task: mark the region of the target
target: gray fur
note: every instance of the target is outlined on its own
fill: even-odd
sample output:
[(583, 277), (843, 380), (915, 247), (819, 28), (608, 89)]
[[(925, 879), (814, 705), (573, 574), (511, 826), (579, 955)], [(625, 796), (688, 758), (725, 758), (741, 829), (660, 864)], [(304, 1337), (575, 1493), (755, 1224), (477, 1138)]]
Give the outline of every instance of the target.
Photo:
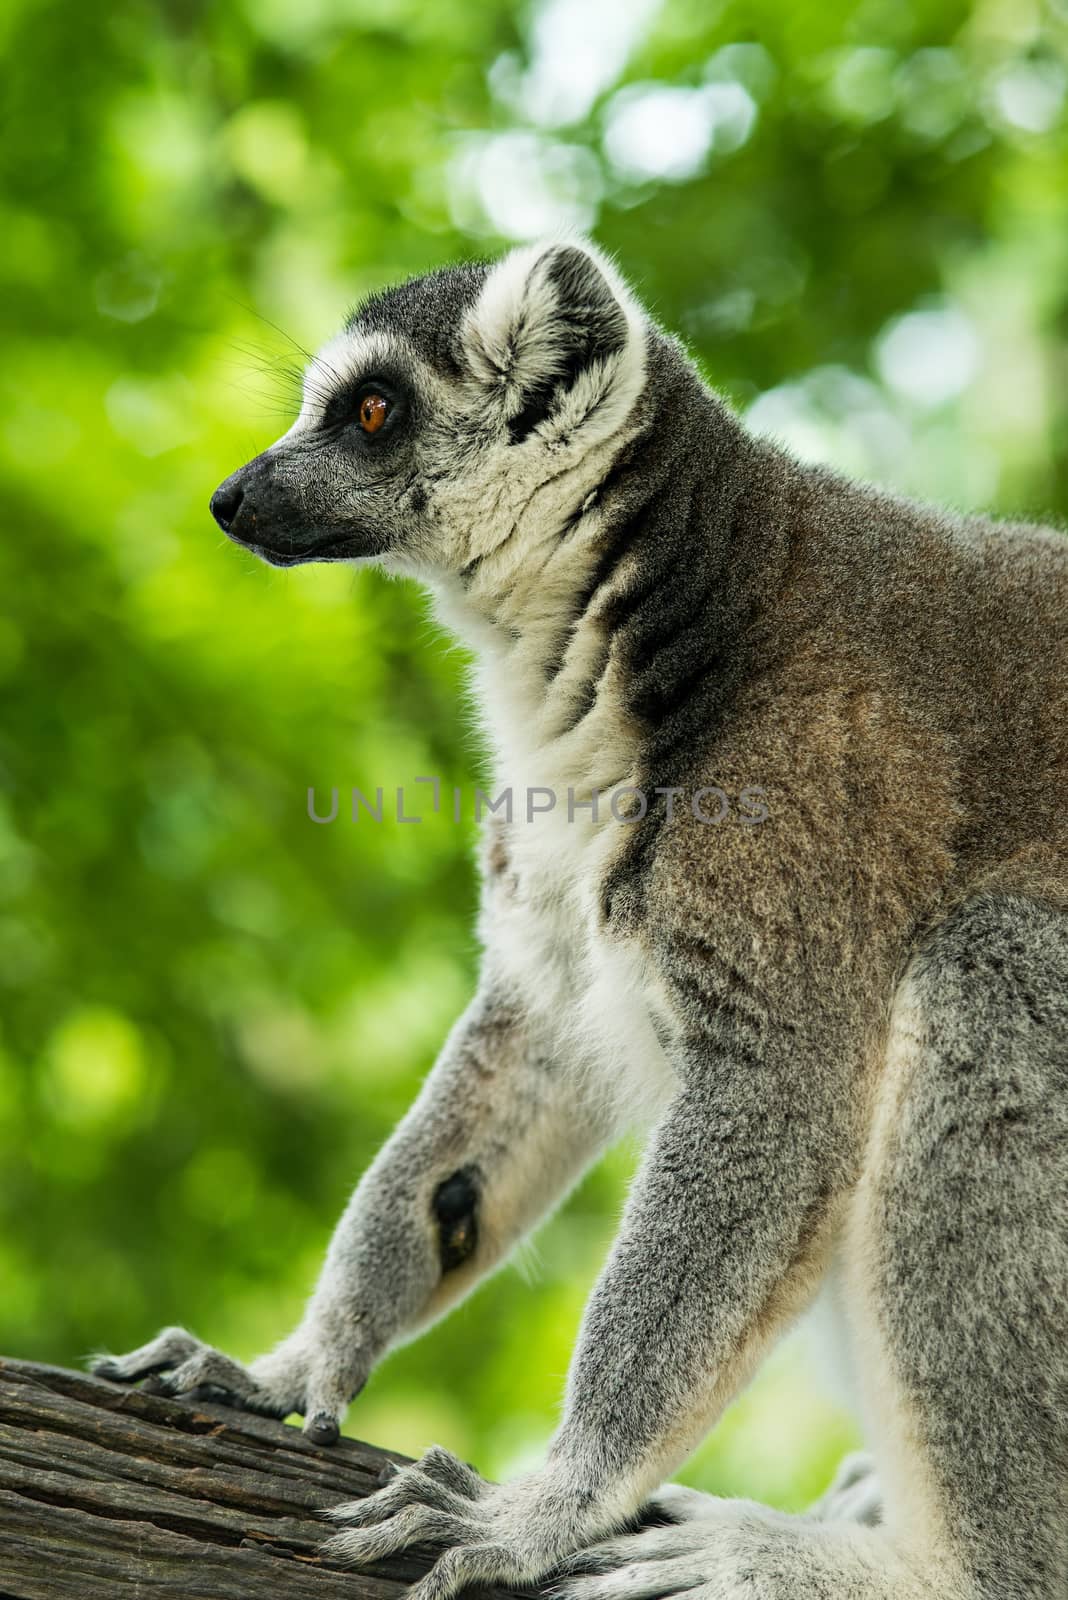
[[(420, 578), (477, 657), (476, 680), (501, 785), (549, 784), (583, 802), (620, 786), (639, 786), (653, 801), (638, 823), (553, 814), (487, 831), (481, 986), (414, 1107), (355, 1191), (299, 1330), (246, 1371), (176, 1329), (105, 1369), (127, 1381), (154, 1370), (177, 1392), (212, 1383), (257, 1409), (303, 1410), (312, 1436), (326, 1439), (381, 1353), (429, 1323), (498, 1263), (625, 1125), (652, 1130), (614, 1248), (591, 1298), (568, 1380), (564, 1416), (542, 1469), (494, 1487), (438, 1449), (341, 1517), (336, 1550), (358, 1564), (427, 1540), (443, 1548), (418, 1600), (445, 1600), (466, 1584), (554, 1580), (568, 1600), (627, 1600), (694, 1590), (705, 1600), (1048, 1600), (1068, 1594), (1068, 1239), (1068, 814), (1068, 542), (1048, 530), (953, 516), (803, 466), (747, 433), (594, 249), (559, 243), (431, 276), (375, 298), (313, 364), (295, 428), (221, 489), (212, 505), (231, 537), (271, 560), (364, 559)], [(835, 1266), (843, 1288), (880, 1476), (852, 1467), (805, 1518), (661, 1487)], [(768, 821), (705, 828), (661, 791), (762, 788)], [(394, 403), (381, 438), (360, 435), (354, 409), (369, 385)]]

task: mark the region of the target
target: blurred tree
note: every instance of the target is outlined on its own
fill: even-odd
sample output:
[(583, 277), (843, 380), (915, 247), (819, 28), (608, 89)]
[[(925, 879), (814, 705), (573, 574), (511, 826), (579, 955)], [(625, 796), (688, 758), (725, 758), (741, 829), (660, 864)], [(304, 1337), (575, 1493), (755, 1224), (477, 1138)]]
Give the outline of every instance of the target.
[[(404, 784), (423, 771), (468, 785), (480, 770), (463, 722), (461, 659), (439, 648), (414, 591), (332, 569), (269, 573), (224, 544), (205, 515), (213, 484), (287, 425), (305, 345), (327, 336), (352, 300), (383, 282), (565, 224), (593, 228), (667, 326), (681, 329), (715, 384), (802, 453), (937, 498), (1048, 517), (1068, 509), (1067, 12), (1062, 0), (867, 0), (829, 5), (815, 0), (544, 0), (535, 4), (328, 0), (137, 0), (98, 9), (10, 0), (3, 14), (0, 479), (0, 1134), (4, 1147), (0, 1348), (70, 1362), (98, 1344), (123, 1347), (173, 1319), (247, 1357), (291, 1325), (348, 1188), (406, 1104), (473, 981), (473, 884), (466, 830), (434, 817), (418, 828), (308, 820), (306, 789)], [(584, 1294), (613, 1228), (628, 1151), (595, 1173), (531, 1251), (427, 1339), (391, 1359), (352, 1413), (351, 1429), (413, 1451), (436, 1437), (497, 1473), (513, 1468), (547, 1437)], [(852, 1426), (788, 1348), (689, 1467), (690, 1481), (796, 1505), (821, 1487)]]

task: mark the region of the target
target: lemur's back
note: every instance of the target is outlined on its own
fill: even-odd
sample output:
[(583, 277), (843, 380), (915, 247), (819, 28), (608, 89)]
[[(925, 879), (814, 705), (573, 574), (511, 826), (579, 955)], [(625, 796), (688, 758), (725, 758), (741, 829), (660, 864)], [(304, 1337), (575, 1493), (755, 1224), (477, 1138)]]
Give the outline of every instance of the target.
[(829, 646), (828, 665), (843, 685), (884, 691), (897, 699), (907, 723), (941, 747), (961, 817), (954, 839), (962, 873), (994, 865), (1008, 853), (1039, 844), (1068, 844), (1068, 538), (1051, 529), (954, 515), (859, 487), (822, 472), (801, 475), (796, 505), (811, 564), (805, 582)]
[[(647, 826), (618, 852), (606, 897), (629, 919), (649, 904), (648, 868), (663, 856), (652, 894), (677, 894), (700, 905), (750, 904), (753, 883), (764, 873), (787, 886), (799, 851), (844, 887), (870, 883), (870, 927), (887, 935), (889, 966), (944, 905), (1022, 852), (1064, 863), (1068, 850), (1064, 796), (1068, 766), (1068, 539), (1053, 531), (954, 515), (796, 463), (770, 443), (752, 438), (695, 380), (676, 349), (665, 343), (652, 355), (680, 408), (673, 436), (629, 486), (624, 464), (617, 517), (625, 531), (637, 508), (644, 521), (621, 579), (613, 646), (622, 677), (618, 696), (642, 728), (637, 768), (646, 789), (716, 783), (731, 792), (753, 784), (767, 789), (770, 817), (758, 840), (666, 828), (666, 802), (653, 806)], [(656, 470), (665, 482), (656, 504), (646, 500)], [(664, 550), (682, 549), (665, 575)], [(1036, 881), (1046, 887), (1051, 876), (1038, 862)]]

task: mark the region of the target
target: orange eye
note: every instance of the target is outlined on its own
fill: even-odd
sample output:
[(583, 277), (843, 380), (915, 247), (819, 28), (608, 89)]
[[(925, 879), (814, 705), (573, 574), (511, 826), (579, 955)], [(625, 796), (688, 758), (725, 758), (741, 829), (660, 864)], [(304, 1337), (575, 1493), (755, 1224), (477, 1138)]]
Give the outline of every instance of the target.
[(360, 425), (365, 433), (373, 434), (379, 431), (385, 422), (389, 409), (389, 402), (380, 394), (372, 393), (365, 396), (361, 401), (358, 412)]

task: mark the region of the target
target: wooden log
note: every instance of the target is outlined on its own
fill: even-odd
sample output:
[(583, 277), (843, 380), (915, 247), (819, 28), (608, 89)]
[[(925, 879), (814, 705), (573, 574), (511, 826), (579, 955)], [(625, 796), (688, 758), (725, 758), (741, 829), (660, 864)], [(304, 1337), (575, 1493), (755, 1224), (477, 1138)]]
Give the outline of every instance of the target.
[(373, 1492), (387, 1463), (403, 1463), (406, 1458), (345, 1438), (327, 1449), (309, 1443), (298, 1428), (212, 1404), (182, 1403), (64, 1369), (0, 1359), (0, 1600), (342, 1600), (393, 1600), (432, 1563), (432, 1553), (391, 1558), (357, 1574), (328, 1560), (321, 1547), (333, 1529), (319, 1514), (326, 1508)]

